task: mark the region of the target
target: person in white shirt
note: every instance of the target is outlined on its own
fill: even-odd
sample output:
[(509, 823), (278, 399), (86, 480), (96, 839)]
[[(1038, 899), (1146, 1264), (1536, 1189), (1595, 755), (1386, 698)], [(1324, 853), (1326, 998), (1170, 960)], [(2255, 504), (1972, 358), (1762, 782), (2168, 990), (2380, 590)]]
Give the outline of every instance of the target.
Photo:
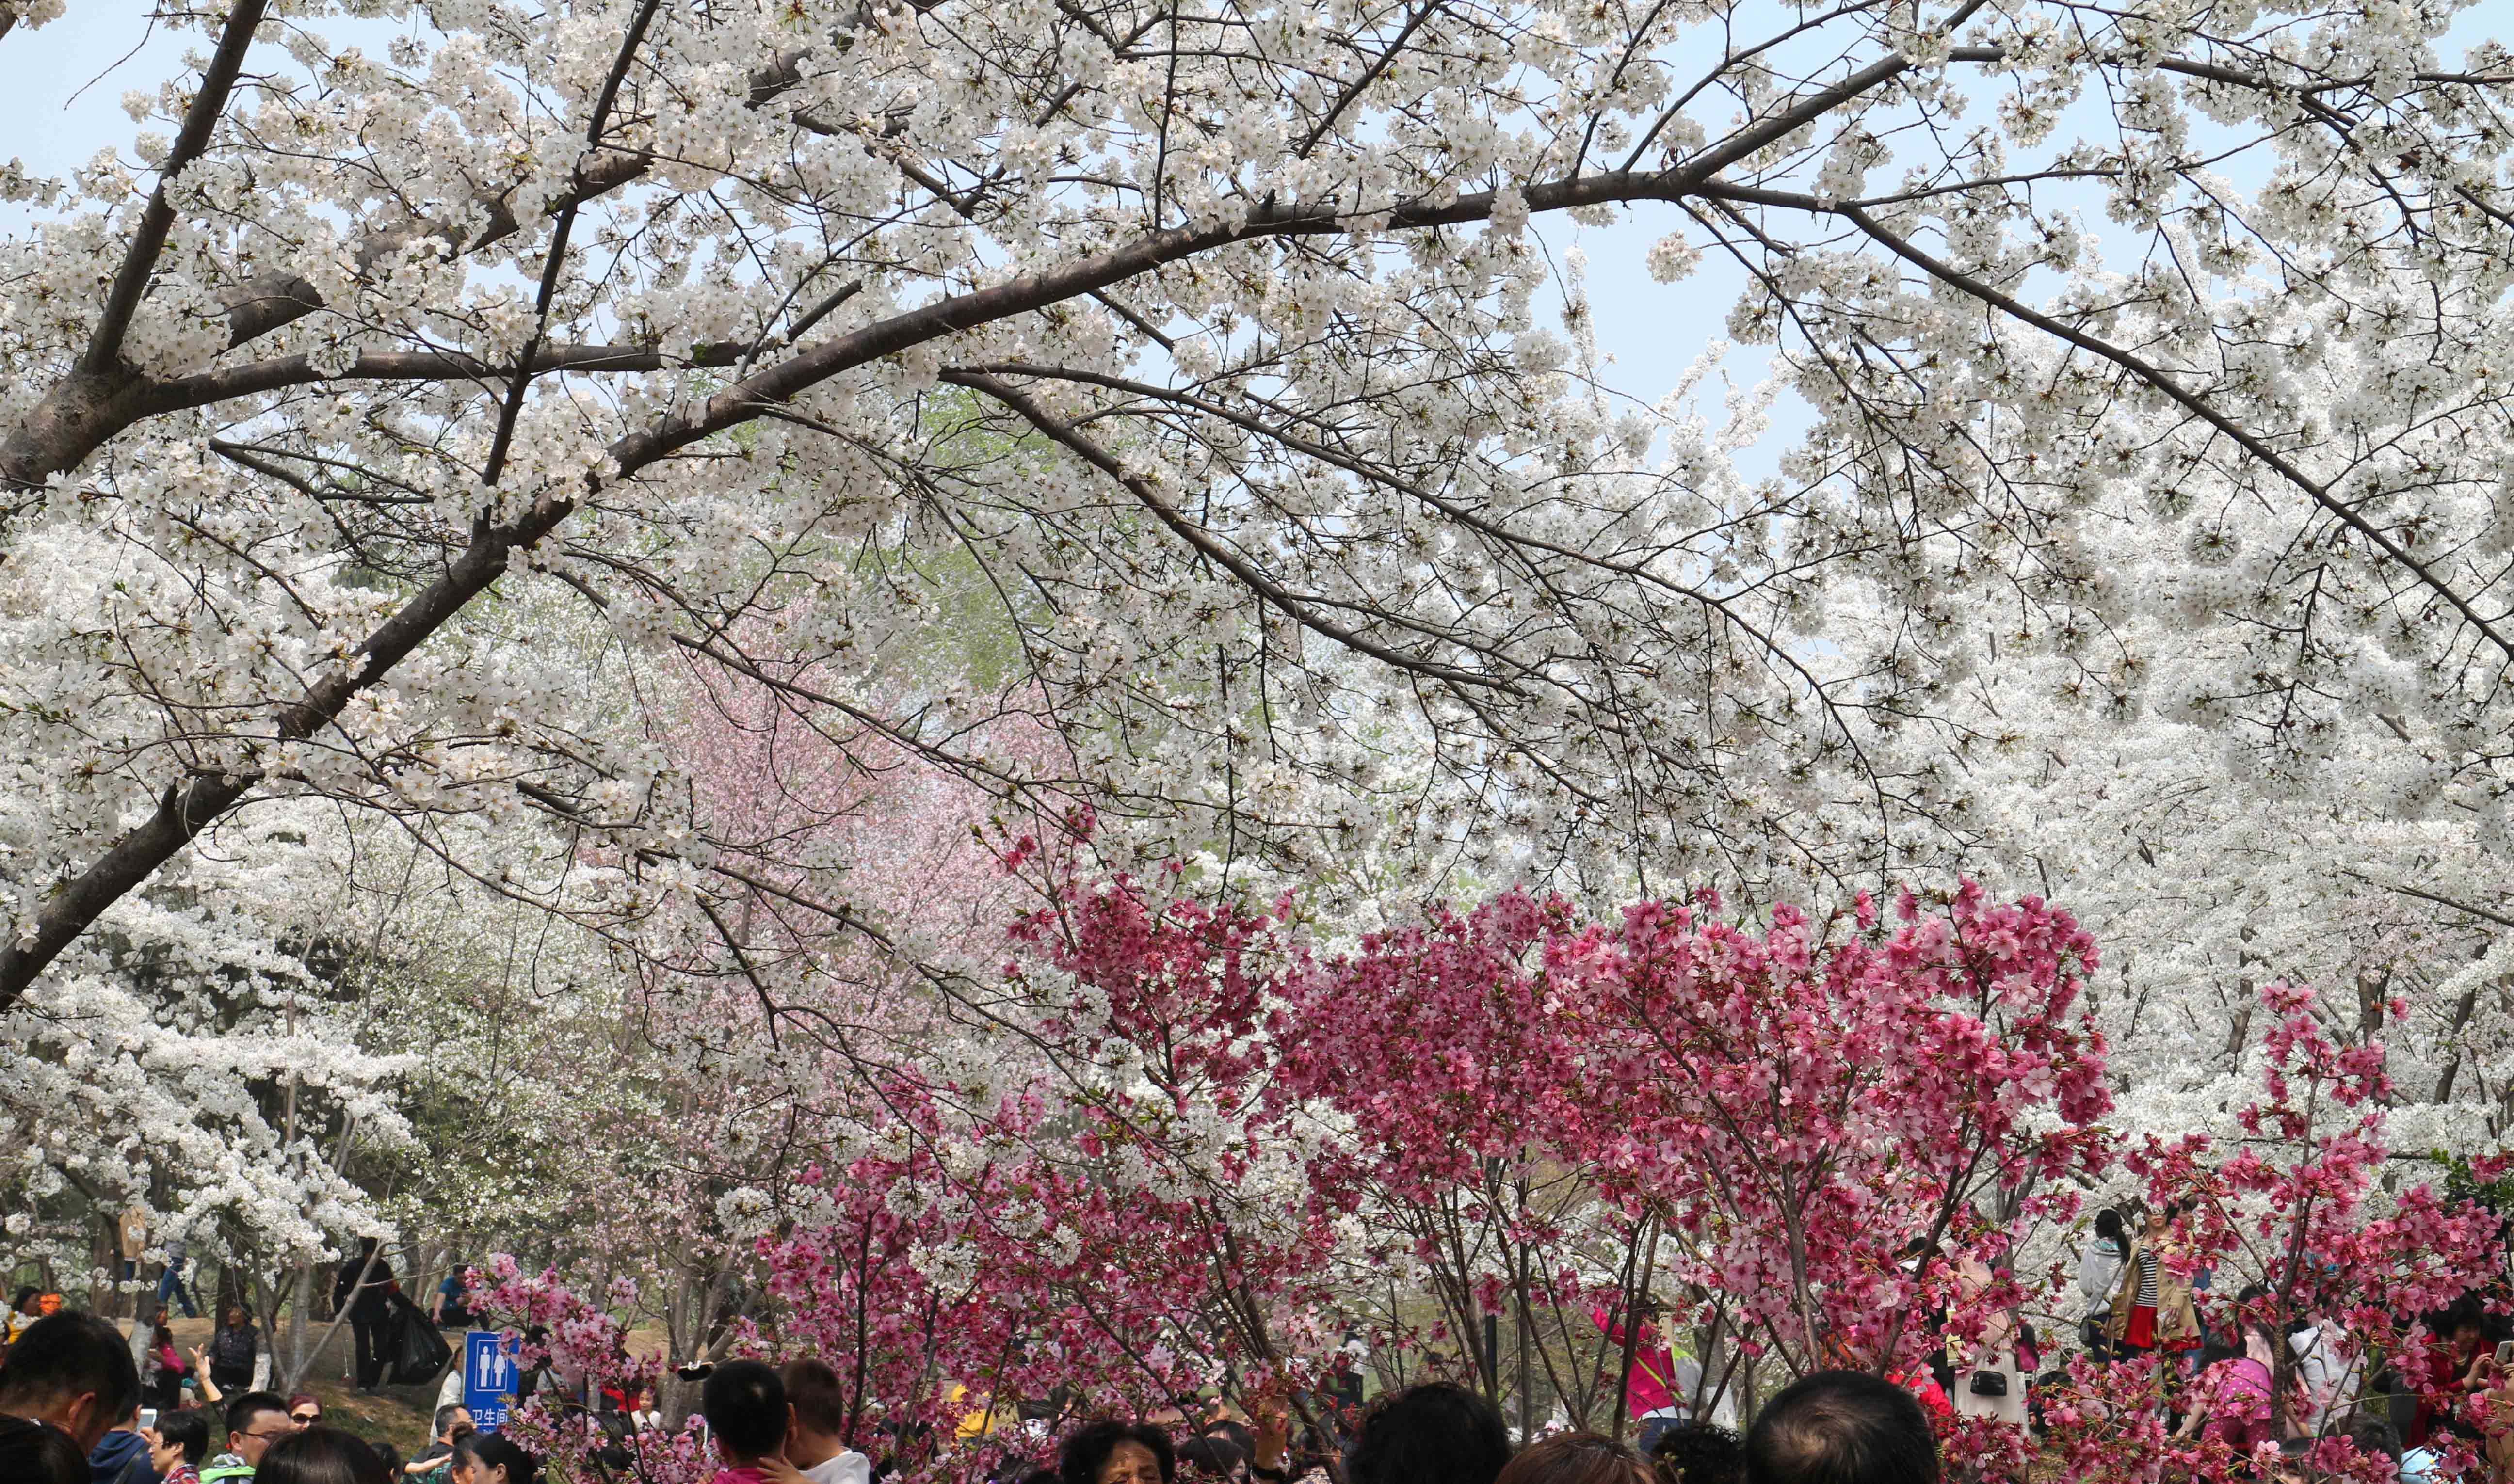
[(871, 1484), (871, 1462), (866, 1456), (847, 1447), (843, 1440), (847, 1420), (843, 1387), (831, 1367), (817, 1360), (789, 1362), (781, 1371), (791, 1415), (785, 1459), (815, 1484)]
[(2353, 1353), (2348, 1335), (2335, 1321), (2325, 1315), (2300, 1321), (2289, 1334), (2289, 1343), (2295, 1359), (2296, 1378), (2304, 1396), (2305, 1407), (2298, 1420), (2307, 1435), (2320, 1436), (2332, 1418), (2351, 1413), (2358, 1402), (2361, 1384), (2362, 1356)]
[(2098, 1360), (2110, 1354), (2100, 1322), (2109, 1310), (2128, 1246), (2119, 1211), (2108, 1207), (2097, 1214), (2094, 1223), (2094, 1235), (2083, 1255), (2076, 1286), (2086, 1304), (2081, 1325), (2081, 1337)]

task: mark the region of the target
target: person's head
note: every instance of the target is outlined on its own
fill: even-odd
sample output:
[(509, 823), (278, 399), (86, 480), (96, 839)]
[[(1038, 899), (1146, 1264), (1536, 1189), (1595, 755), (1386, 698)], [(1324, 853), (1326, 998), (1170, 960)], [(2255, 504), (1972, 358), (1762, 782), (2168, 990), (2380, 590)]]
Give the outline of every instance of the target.
[(1478, 1394), (1448, 1383), (1426, 1383), (1393, 1394), (1378, 1402), (1358, 1423), (1346, 1461), (1347, 1476), (1356, 1484), (1491, 1484), (1510, 1458), (1509, 1436), (1501, 1415)]
[(379, 1239), (373, 1236), (364, 1236), (359, 1239), (358, 1252), (358, 1257), (362, 1259), (370, 1258), (376, 1253), (379, 1246)]
[(785, 1440), (790, 1420), (787, 1394), (777, 1371), (759, 1360), (737, 1360), (714, 1366), (704, 1384), (701, 1409), (724, 1456), (743, 1465), (779, 1452)]
[(140, 1396), (140, 1380), (128, 1342), (108, 1323), (88, 1314), (66, 1313), (39, 1319), (22, 1333), (0, 1367), (0, 1413), (45, 1422), (71, 1435), (82, 1451), (92, 1451), (106, 1432), (129, 1417)]
[(249, 1391), (231, 1398), (226, 1409), (227, 1451), (237, 1454), (247, 1463), (257, 1464), (272, 1443), (298, 1432), (298, 1425), (290, 1419), (284, 1400), (268, 1391)]
[(2389, 1419), (2377, 1410), (2366, 1409), (2351, 1415), (2345, 1429), (2345, 1437), (2362, 1456), (2380, 1457), (2397, 1464), (2402, 1450), (2398, 1436)]
[(2448, 1344), (2467, 1356), (2475, 1353), (2484, 1336), (2480, 1304), (2474, 1296), (2465, 1295), (2447, 1307), (2424, 1314), (2421, 1319), (2431, 1338), (2430, 1344)]
[(1150, 1424), (1106, 1421), (1082, 1425), (1067, 1435), (1060, 1449), (1058, 1475), (1062, 1484), (1172, 1484), (1177, 1464), (1167, 1433)]
[(439, 1407), (434, 1414), (432, 1436), (442, 1442), (451, 1443), (457, 1427), (469, 1427), (473, 1422), (466, 1408), (458, 1403)]
[(1187, 1479), (1230, 1480), (1237, 1477), (1247, 1458), (1229, 1437), (1215, 1434), (1200, 1434), (1184, 1439), (1176, 1446), (1174, 1464), (1180, 1474)]
[(844, 1387), (831, 1368), (819, 1360), (805, 1359), (788, 1363), (780, 1373), (790, 1412), (788, 1453), (798, 1467), (810, 1467), (837, 1452), (848, 1423)]
[(2094, 1222), (2094, 1231), (2098, 1237), (2118, 1243), (2124, 1242), (2126, 1235), (2121, 1216), (2117, 1209), (2105, 1208), (2097, 1213)]
[(175, 1345), (175, 1340), (169, 1325), (162, 1315), (152, 1322), (150, 1342), (152, 1348), (172, 1349)]
[(451, 1484), (533, 1484), (536, 1466), (532, 1458), (517, 1445), (499, 1434), (473, 1431), (456, 1443), (450, 1466)]
[(11, 1308), (13, 1312), (20, 1314), (33, 1314), (35, 1307), (35, 1301), (40, 1289), (35, 1285), (30, 1284), (20, 1287), (11, 1301)]
[(242, 1328), (248, 1325), (248, 1316), (246, 1310), (240, 1305), (229, 1306), (225, 1312), (223, 1322), (227, 1328)]
[(50, 1316), (61, 1312), (64, 1305), (64, 1298), (60, 1292), (46, 1292), (37, 1296), (35, 1313), (44, 1316)]
[(1654, 1484), (1652, 1474), (1637, 1453), (1608, 1437), (1593, 1432), (1570, 1432), (1544, 1438), (1515, 1455), (1497, 1476), (1497, 1484)]
[(197, 1411), (179, 1411), (160, 1415), (154, 1427), (143, 1432), (150, 1445), (152, 1466), (161, 1477), (169, 1473), (180, 1464), (197, 1466), (207, 1455), (211, 1438), (211, 1428), (205, 1416)]
[(1809, 1375), (1780, 1392), (1757, 1417), (1744, 1441), (1746, 1484), (1936, 1484), (1940, 1473), (1936, 1441), (1918, 1400), (1893, 1384), (1863, 1372), (1826, 1371)]
[(318, 1425), (293, 1432), (270, 1443), (255, 1467), (254, 1484), (395, 1484), (383, 1458), (365, 1440), (343, 1429)]
[(287, 1408), (291, 1421), (302, 1427), (314, 1425), (321, 1421), (321, 1405), (318, 1398), (309, 1393), (296, 1393), (288, 1398)]
[(85, 1484), (93, 1477), (89, 1457), (70, 1434), (55, 1426), (41, 1425), (10, 1430), (0, 1436), (0, 1478), (19, 1484)]
[(1665, 1432), (1652, 1450), (1652, 1463), (1662, 1484), (1741, 1484), (1743, 1465), (1741, 1441), (1733, 1430), (1708, 1422), (1689, 1422)]

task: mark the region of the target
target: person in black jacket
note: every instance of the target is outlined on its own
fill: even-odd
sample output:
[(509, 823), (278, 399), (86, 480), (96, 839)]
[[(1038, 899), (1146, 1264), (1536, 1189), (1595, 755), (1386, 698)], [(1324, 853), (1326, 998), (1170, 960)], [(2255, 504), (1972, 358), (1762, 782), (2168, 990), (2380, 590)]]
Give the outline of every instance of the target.
[(361, 1238), (358, 1252), (342, 1262), (332, 1295), (336, 1311), (346, 1311), (354, 1334), (357, 1386), (363, 1391), (375, 1392), (381, 1384), (386, 1362), (385, 1339), (394, 1273), (378, 1249), (377, 1238)]
[(252, 1386), (259, 1343), (258, 1332), (247, 1309), (240, 1304), (228, 1308), (219, 1329), (215, 1333), (206, 1351), (210, 1379), (220, 1392), (243, 1392)]

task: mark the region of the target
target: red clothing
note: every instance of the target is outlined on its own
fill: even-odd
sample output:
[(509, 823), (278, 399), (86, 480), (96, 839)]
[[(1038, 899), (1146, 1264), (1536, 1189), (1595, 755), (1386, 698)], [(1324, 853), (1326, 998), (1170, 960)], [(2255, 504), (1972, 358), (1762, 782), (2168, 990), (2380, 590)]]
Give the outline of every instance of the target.
[(2156, 1305), (2134, 1305), (2125, 1329), (2122, 1343), (2130, 1347), (2143, 1350), (2152, 1349), (2156, 1346)]
[[(2453, 1410), (2467, 1392), (2463, 1379), (2478, 1352), (2462, 1355), (2451, 1345), (2439, 1343), (2432, 1344), (2410, 1365), (2404, 1367), (2417, 1385), (2419, 1399), (2415, 1415), (2404, 1440), (2406, 1446), (2424, 1446), (2436, 1434), (2453, 1428)], [(2442, 1393), (2444, 1400), (2440, 1403), (2430, 1398), (2429, 1393)]]
[(1933, 1419), (1951, 1419), (1954, 1414), (1953, 1405), (1926, 1366), (1915, 1366), (1890, 1376), (1888, 1380), (1911, 1392)]
[[(1625, 1379), (1626, 1409), (1628, 1417), (1637, 1419), (1679, 1406), (1671, 1385), (1674, 1374), (1673, 1359), (1668, 1347), (1642, 1343), (1636, 1344), (1631, 1370)], [(1593, 1306), (1593, 1319), (1606, 1334), (1619, 1359), (1627, 1337), (1622, 1326), (1613, 1321), (1604, 1305)]]

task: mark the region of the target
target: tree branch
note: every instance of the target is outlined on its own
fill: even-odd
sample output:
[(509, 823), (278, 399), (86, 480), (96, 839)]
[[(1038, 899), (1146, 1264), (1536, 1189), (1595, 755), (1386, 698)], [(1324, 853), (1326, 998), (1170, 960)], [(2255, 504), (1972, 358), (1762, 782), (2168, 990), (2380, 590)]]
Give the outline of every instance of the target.
[[(570, 200), (555, 219), (536, 297), (534, 329), (519, 356), (501, 407), (491, 445), (482, 466), (481, 483), (493, 489), (502, 478), (517, 422), (534, 372), (533, 362), (547, 333), (557, 283), (565, 265), (571, 234), (582, 201)], [(658, 9), (661, 0), (644, 0), (633, 17), (590, 113), (587, 128), (586, 150), (597, 150), (620, 88)], [(582, 179), (582, 158), (570, 180)]]
[(1999, 288), (1937, 258), (1886, 227), (1861, 207), (1851, 203), (1830, 203), (1804, 194), (1722, 184), (1706, 187), (1704, 194), (1845, 218), (1885, 248), (1932, 278), (2048, 335), (2117, 365), (2232, 441), (2413, 575), (2502, 654), (2514, 659), (2514, 638), (2502, 633), (2472, 603), (2395, 538), (2372, 522), (2256, 434), (2141, 356), (2028, 305)]
[(1149, 481), (1127, 470), (1113, 455), (1032, 398), (993, 376), (978, 372), (946, 371), (940, 380), (980, 391), (1022, 417), (1039, 431), (1127, 490), (1172, 533), (1208, 559), (1231, 573), (1240, 583), (1303, 626), (1342, 646), (1406, 671), (1450, 683), (1510, 692), (1516, 689), (1505, 680), (1424, 660), (1381, 644), (1316, 612), (1316, 605), (1277, 582), (1247, 558), (1181, 515), (1156, 493)]
[(217, 49), (203, 76), (113, 281), (78, 369), (96, 376), (118, 367), (123, 341), (170, 232), (175, 213), (168, 189), (177, 177), (206, 151), (266, 6), (266, 0), (235, 0)]

